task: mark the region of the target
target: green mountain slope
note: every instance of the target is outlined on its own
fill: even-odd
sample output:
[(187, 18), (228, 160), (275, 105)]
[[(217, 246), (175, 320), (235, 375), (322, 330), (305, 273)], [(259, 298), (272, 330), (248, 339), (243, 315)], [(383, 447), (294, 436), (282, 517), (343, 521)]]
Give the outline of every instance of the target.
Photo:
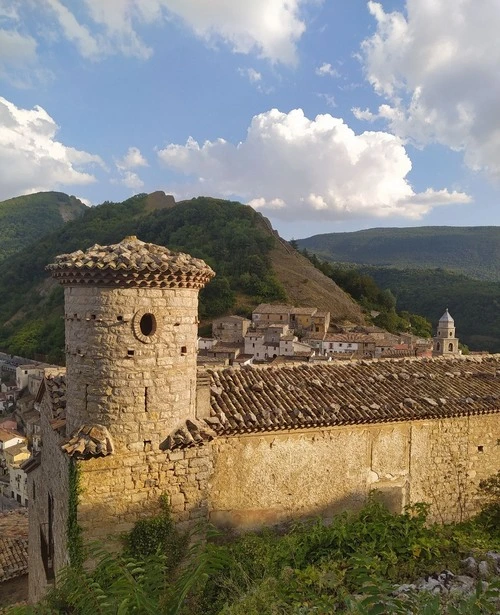
[(372, 276), (382, 288), (389, 288), (396, 297), (398, 309), (415, 312), (427, 318), (435, 325), (447, 306), (455, 320), (458, 338), (472, 349), (500, 352), (500, 282), (474, 280), (463, 275), (445, 271), (441, 269), (424, 270), (369, 267), (361, 267), (360, 270)]
[(321, 257), (331, 261), (403, 268), (441, 268), (461, 273), (473, 278), (500, 281), (500, 227), (421, 227), (419, 228), (380, 228), (353, 232), (321, 234), (297, 241), (300, 248), (305, 248)]
[(0, 261), (21, 250), (46, 234), (81, 216), (88, 208), (76, 197), (57, 192), (42, 192), (14, 198), (0, 202)]
[[(3, 299), (0, 305), (0, 349), (28, 357), (43, 356), (52, 361), (61, 361), (63, 357), (62, 289), (50, 279), (43, 268), (58, 254), (86, 248), (96, 243), (105, 244), (118, 242), (126, 235), (135, 234), (141, 239), (190, 253), (207, 261), (218, 275), (200, 294), (200, 316), (206, 320), (227, 312), (248, 313), (253, 306), (262, 301), (290, 301), (331, 310), (334, 319), (363, 323), (364, 319), (361, 308), (332, 281), (325, 277), (277, 236), (266, 219), (250, 207), (238, 203), (203, 197), (175, 204), (160, 192), (152, 195), (138, 195), (122, 203), (105, 203), (99, 207), (87, 208), (82, 217), (66, 224), (60, 229), (5, 260), (0, 271), (0, 293)], [(289, 275), (290, 268), (295, 277)]]

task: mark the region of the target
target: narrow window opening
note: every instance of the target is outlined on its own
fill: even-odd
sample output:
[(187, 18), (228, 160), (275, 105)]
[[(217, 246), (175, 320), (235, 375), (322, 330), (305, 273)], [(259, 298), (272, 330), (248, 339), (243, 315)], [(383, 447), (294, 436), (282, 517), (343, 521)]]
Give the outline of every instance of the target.
[(128, 349), (127, 354), (129, 356), (134, 356), (135, 352), (133, 349)]
[(483, 445), (479, 445), (477, 448), (478, 452), (482, 452), (480, 453), (484, 452), (484, 447)]
[(144, 401), (145, 405), (145, 412), (148, 412), (148, 387), (145, 387)]
[(181, 355), (186, 355), (187, 353), (187, 348), (186, 346), (182, 346), (181, 349)]
[(123, 321), (123, 315), (118, 315), (117, 317), (117, 321)]
[(152, 451), (152, 444), (150, 440), (147, 440), (143, 441), (144, 448), (144, 452), (148, 452)]
[(73, 316), (74, 319), (77, 319), (78, 316), (77, 313), (74, 313)]
[(94, 320), (96, 319), (96, 315), (95, 314), (91, 314), (91, 319)]
[(85, 407), (87, 410), (88, 400), (88, 384), (86, 384), (85, 387)]
[(448, 349), (450, 352), (453, 351), (453, 345), (451, 342), (448, 347)]
[(36, 487), (35, 482), (33, 482), (32, 487), (32, 498), (34, 502), (36, 499)]

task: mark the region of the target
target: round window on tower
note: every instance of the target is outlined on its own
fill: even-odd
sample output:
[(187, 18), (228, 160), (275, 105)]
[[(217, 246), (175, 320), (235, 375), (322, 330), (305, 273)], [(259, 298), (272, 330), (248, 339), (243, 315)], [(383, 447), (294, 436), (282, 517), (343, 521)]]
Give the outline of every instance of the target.
[(156, 328), (156, 320), (153, 314), (147, 313), (142, 316), (139, 324), (142, 335), (149, 336), (154, 335)]
[(145, 343), (152, 343), (157, 337), (157, 333), (158, 329), (157, 324), (157, 320), (154, 314), (148, 311), (140, 311), (135, 314), (133, 321), (133, 328), (135, 336), (141, 341)]

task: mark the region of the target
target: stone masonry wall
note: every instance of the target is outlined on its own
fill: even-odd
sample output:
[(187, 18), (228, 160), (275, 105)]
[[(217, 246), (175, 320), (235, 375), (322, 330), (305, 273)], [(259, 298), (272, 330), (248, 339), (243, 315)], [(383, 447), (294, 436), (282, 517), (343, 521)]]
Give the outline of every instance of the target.
[(485, 415), (476, 417), (371, 426), (338, 427), (323, 430), (234, 437), (214, 441), (214, 472), (209, 485), (210, 520), (218, 525), (248, 528), (318, 514), (328, 517), (342, 510), (360, 507), (370, 490), (377, 489), (392, 510), (400, 512), (405, 505), (422, 501), (430, 502), (432, 518), (442, 521), (458, 520), (478, 510), (477, 487), (479, 480), (495, 473), (500, 467), (500, 439), (498, 415)]
[[(103, 288), (95, 286), (65, 288), (66, 349), (67, 365), (67, 428), (70, 433), (84, 423), (96, 423), (105, 425), (112, 435), (115, 447), (120, 451), (141, 452), (149, 441), (152, 450), (158, 450), (161, 440), (182, 420), (195, 414), (197, 314), (197, 289)], [(141, 318), (146, 314), (151, 314), (154, 321), (151, 334), (142, 334), (140, 326)]]
[(160, 496), (165, 493), (169, 496), (172, 514), (175, 521), (185, 524), (208, 516), (207, 507), (207, 489), (208, 479), (212, 471), (211, 450), (209, 446), (168, 453), (158, 452), (138, 452), (80, 462), (82, 494), (78, 518), (88, 540), (100, 539), (129, 530), (138, 519), (147, 517), (159, 511)]
[(43, 470), (41, 465), (28, 475), (29, 519), (29, 537), (28, 550), (29, 572), (29, 596), (31, 602), (35, 602), (41, 598), (45, 590), (47, 582), (41, 555), (41, 545), (40, 530), (47, 538), (49, 517), (48, 508), (48, 497), (51, 493), (53, 504), (54, 568), (56, 574), (68, 563), (67, 554), (67, 522), (69, 495), (69, 459), (60, 449), (61, 436), (53, 430), (49, 423), (50, 412), (45, 399), (41, 406), (41, 429), (43, 445), (41, 450)]

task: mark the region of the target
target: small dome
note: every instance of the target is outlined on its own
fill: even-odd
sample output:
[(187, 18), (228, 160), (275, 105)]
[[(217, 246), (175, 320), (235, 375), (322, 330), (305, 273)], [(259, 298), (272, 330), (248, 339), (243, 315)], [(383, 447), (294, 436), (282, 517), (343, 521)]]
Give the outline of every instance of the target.
[(440, 323), (448, 323), (453, 324), (454, 322), (454, 320), (448, 311), (448, 308), (446, 308), (445, 312), (439, 320)]
[(66, 285), (85, 284), (94, 284), (104, 286), (173, 288), (202, 288), (216, 273), (202, 260), (181, 252), (174, 252), (165, 247), (141, 241), (134, 236), (127, 236), (120, 243), (106, 246), (96, 244), (84, 252), (80, 250), (71, 253), (57, 256), (54, 262), (46, 267), (59, 282)]

